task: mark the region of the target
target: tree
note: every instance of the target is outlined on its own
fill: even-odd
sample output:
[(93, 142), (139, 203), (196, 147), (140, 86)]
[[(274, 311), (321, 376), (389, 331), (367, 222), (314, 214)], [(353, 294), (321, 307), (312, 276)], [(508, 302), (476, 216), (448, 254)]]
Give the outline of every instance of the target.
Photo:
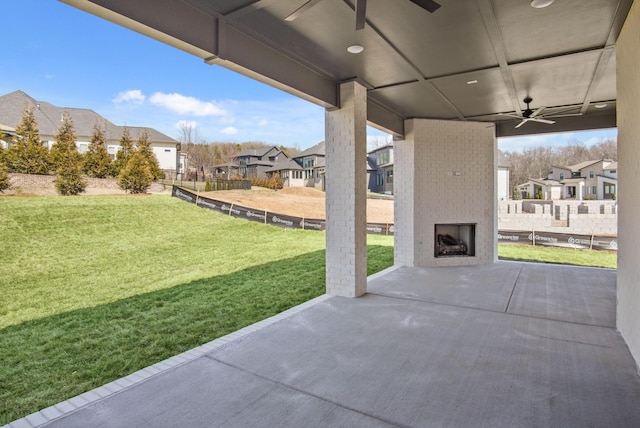
[(75, 142), (76, 138), (73, 123), (67, 114), (63, 113), (63, 121), (56, 136), (56, 141), (51, 150), (51, 161), (56, 171), (56, 177), (54, 181), (57, 191), (62, 195), (76, 195), (84, 191), (86, 184), (82, 177), (82, 156), (77, 150)]
[(154, 181), (162, 178), (163, 174), (162, 170), (160, 168), (159, 163), (152, 149), (151, 145), (151, 141), (148, 133), (146, 129), (140, 133), (138, 139), (137, 148), (137, 152), (141, 154), (147, 161), (151, 173)]
[(69, 160), (80, 165), (82, 162), (82, 157), (77, 150), (76, 143), (76, 138), (73, 123), (67, 113), (65, 112), (62, 117), (62, 123), (55, 137), (55, 143), (49, 152), (50, 166), (53, 171), (57, 171), (61, 167), (68, 164)]
[(115, 161), (113, 163), (113, 171), (112, 171), (115, 176), (118, 176), (128, 163), (130, 157), (134, 151), (133, 142), (130, 136), (129, 130), (125, 127), (123, 130), (120, 140), (120, 150), (117, 152)]
[(89, 145), (84, 161), (84, 173), (90, 177), (101, 178), (105, 178), (112, 174), (112, 162), (105, 146), (106, 139), (103, 128), (96, 122), (94, 126), (90, 144)]
[(9, 169), (12, 172), (31, 174), (48, 174), (50, 169), (49, 164), (49, 153), (47, 147), (41, 142), (37, 122), (32, 108), (25, 108), (22, 114), (21, 122), (16, 129), (16, 134), (12, 140), (11, 146), (7, 152), (6, 156)]
[(5, 162), (0, 157), (0, 192), (1, 192), (10, 187), (10, 183), (8, 175), (8, 169)]
[(145, 193), (153, 181), (153, 175), (147, 158), (138, 151), (131, 154), (125, 167), (120, 172), (118, 176), (118, 184), (120, 188), (131, 193)]

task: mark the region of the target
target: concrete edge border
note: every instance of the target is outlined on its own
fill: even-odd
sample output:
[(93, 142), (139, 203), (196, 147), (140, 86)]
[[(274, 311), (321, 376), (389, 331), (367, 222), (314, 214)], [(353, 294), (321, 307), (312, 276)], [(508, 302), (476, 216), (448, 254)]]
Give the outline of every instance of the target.
[[(324, 294), (280, 313), (204, 344), (144, 368), (124, 377), (111, 382), (49, 407), (38, 411), (3, 426), (2, 428), (34, 428), (43, 426), (55, 420), (75, 412), (99, 400), (121, 392), (124, 390), (146, 381), (160, 374), (190, 362), (208, 353), (225, 345), (294, 315), (317, 304), (321, 303), (333, 297), (329, 295)], [(371, 276), (368, 280), (373, 278), (393, 268), (389, 268)]]

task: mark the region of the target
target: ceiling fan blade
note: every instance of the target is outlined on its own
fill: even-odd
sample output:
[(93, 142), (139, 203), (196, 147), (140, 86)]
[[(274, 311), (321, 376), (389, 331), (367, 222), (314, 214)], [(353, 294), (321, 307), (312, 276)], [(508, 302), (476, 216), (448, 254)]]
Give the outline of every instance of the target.
[(366, 0), (357, 0), (355, 5), (356, 9), (356, 31), (364, 29), (366, 22)]
[(431, 13), (435, 12), (435, 11), (441, 7), (441, 5), (436, 2), (432, 0), (409, 0), (413, 3), (421, 7)]
[(524, 118), (526, 119), (523, 119), (520, 123), (515, 126), (515, 128), (518, 128), (522, 126), (527, 122), (530, 120), (528, 118)]
[(283, 19), (288, 22), (289, 22), (293, 21), (312, 7), (317, 4), (320, 0), (309, 0), (289, 15)]
[(555, 122), (555, 121), (542, 118), (530, 118), (530, 120), (532, 120), (536, 122), (548, 124), (554, 124)]
[(546, 108), (547, 107), (541, 107), (539, 108), (529, 116), (530, 118), (534, 118), (542, 113)]
[(501, 116), (505, 116), (517, 119), (521, 119), (524, 118), (520, 115), (515, 114), (511, 113), (500, 113)]

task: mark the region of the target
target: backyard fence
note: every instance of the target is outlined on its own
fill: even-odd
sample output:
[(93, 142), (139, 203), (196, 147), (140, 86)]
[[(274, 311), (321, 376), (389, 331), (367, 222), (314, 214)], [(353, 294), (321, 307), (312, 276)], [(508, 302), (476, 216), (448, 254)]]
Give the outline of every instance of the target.
[[(188, 202), (193, 203), (200, 207), (205, 208), (238, 218), (286, 228), (323, 231), (325, 228), (325, 220), (319, 219), (302, 218), (246, 207), (228, 202), (220, 201), (195, 194), (186, 189), (174, 185), (172, 189), (172, 196)], [(393, 235), (394, 231), (393, 224), (377, 223), (367, 223), (367, 234), (389, 235)]]
[[(234, 217), (276, 226), (295, 229), (316, 230), (320, 231), (325, 230), (325, 221), (321, 219), (302, 218), (250, 208), (235, 204), (204, 197), (174, 185), (172, 189), (172, 196), (194, 204), (200, 207), (210, 209)], [(563, 247), (580, 249), (617, 250), (617, 237), (613, 236), (567, 234), (561, 233), (527, 231), (517, 231), (499, 230), (497, 237), (500, 244), (534, 245)], [(366, 223), (367, 234), (388, 235), (394, 235), (394, 224), (386, 223)]]
[(609, 250), (617, 251), (617, 237), (613, 236), (608, 236), (569, 234), (548, 232), (525, 231), (498, 231), (498, 242), (504, 244), (512, 244), (565, 247), (567, 248), (586, 249)]
[(240, 190), (251, 190), (251, 180), (245, 180), (241, 179), (237, 180), (230, 180), (216, 179), (202, 182), (198, 181), (190, 181), (178, 179), (164, 179), (159, 181), (166, 185), (175, 186), (200, 192), (205, 191)]

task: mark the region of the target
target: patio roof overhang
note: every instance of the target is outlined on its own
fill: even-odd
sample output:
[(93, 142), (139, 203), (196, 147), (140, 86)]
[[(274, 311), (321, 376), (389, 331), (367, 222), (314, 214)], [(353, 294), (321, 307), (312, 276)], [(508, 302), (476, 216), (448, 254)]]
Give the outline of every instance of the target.
[[(338, 90), (340, 83), (355, 80), (367, 88), (367, 119), (370, 124), (399, 136), (404, 135), (404, 120), (408, 118), (485, 121), (495, 123), (498, 136), (616, 127), (616, 60), (615, 43), (633, 0), (561, 0), (544, 9), (531, 8), (529, 0), (438, 1), (443, 6), (432, 14), (407, 0), (394, 1), (392, 8), (386, 0), (369, 0), (366, 4), (366, 22), (363, 30), (357, 30), (354, 0), (148, 0), (61, 0), (196, 55), (210, 64), (218, 64), (302, 97), (327, 108), (339, 107)], [(523, 101), (526, 96), (532, 97), (531, 110), (546, 106), (544, 114), (558, 115), (553, 125), (531, 122), (516, 129), (519, 120), (504, 114), (522, 115), (527, 106)], [(355, 44), (365, 47), (361, 54), (350, 54), (346, 48)], [(304, 4), (307, 8), (292, 21), (284, 19)]]

